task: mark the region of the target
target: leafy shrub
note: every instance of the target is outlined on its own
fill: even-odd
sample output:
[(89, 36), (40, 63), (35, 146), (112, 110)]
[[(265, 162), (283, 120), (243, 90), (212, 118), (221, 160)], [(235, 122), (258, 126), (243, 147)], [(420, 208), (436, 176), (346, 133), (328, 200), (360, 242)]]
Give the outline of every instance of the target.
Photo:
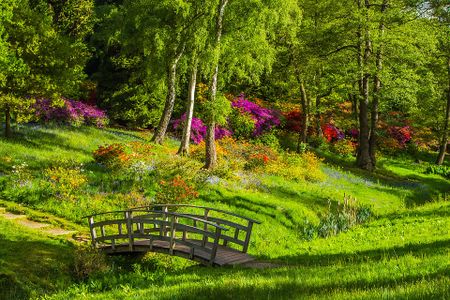
[(297, 149), (299, 153), (303, 153), (307, 151), (308, 147), (308, 144), (306, 143), (300, 142), (302, 143), (299, 143)]
[(93, 156), (95, 161), (110, 168), (121, 168), (128, 165), (130, 161), (131, 157), (130, 149), (123, 144), (114, 144), (101, 146), (93, 152)]
[(323, 150), (325, 150), (328, 146), (327, 141), (324, 137), (316, 136), (312, 136), (308, 138), (308, 142), (310, 146), (316, 149)]
[(159, 189), (155, 197), (155, 202), (163, 204), (166, 203), (174, 203), (178, 204), (187, 203), (191, 200), (196, 199), (199, 195), (198, 193), (192, 185), (188, 183), (179, 176), (175, 176), (175, 177), (168, 181), (162, 180), (159, 184)]
[(258, 145), (267, 146), (271, 148), (271, 149), (278, 150), (281, 148), (279, 139), (278, 138), (274, 130), (271, 131), (266, 133), (265, 133), (259, 136), (254, 140), (254, 144)]
[(272, 161), (268, 164), (265, 171), (269, 174), (281, 176), (287, 179), (299, 181), (303, 180), (318, 181), (324, 180), (325, 176), (320, 167), (321, 160), (312, 152), (305, 152), (300, 154), (290, 153), (285, 153), (280, 156), (279, 159)]
[(353, 156), (355, 153), (356, 149), (355, 144), (351, 141), (346, 139), (342, 139), (334, 143), (331, 148), (333, 152), (342, 156)]
[(62, 106), (58, 106), (53, 100), (40, 98), (42, 99), (37, 99), (33, 106), (35, 113), (37, 119), (44, 122), (53, 121), (65, 123), (76, 126), (79, 126), (83, 124), (94, 125), (98, 127), (105, 127), (108, 123), (108, 119), (104, 111), (94, 106), (79, 101), (62, 98)]
[(404, 146), (399, 143), (397, 139), (390, 137), (384, 137), (380, 136), (378, 140), (378, 144), (381, 151), (386, 154), (393, 156), (400, 154), (399, 150), (403, 150)]
[(87, 184), (87, 177), (82, 173), (83, 171), (81, 168), (69, 169), (62, 167), (53, 167), (45, 170), (44, 174), (49, 182), (54, 195), (58, 198), (67, 199), (73, 200), (75, 195), (83, 185)]
[(431, 165), (427, 167), (425, 171), (426, 174), (434, 174), (442, 176), (448, 178), (450, 178), (450, 167), (442, 165)]
[(285, 129), (292, 132), (300, 132), (302, 128), (303, 124), (302, 119), (302, 114), (300, 110), (293, 110), (283, 115), (285, 116), (286, 122), (284, 126)]
[(399, 144), (403, 147), (404, 147), (406, 143), (410, 141), (412, 137), (412, 131), (410, 126), (402, 126), (404, 127), (397, 126), (393, 126), (388, 129), (388, 131), (391, 137), (398, 141)]
[(251, 154), (248, 159), (247, 164), (246, 162), (245, 168), (249, 170), (252, 170), (265, 167), (269, 162), (269, 160), (270, 160), (268, 155), (261, 153), (257, 153), (255, 154)]
[(250, 138), (253, 134), (256, 128), (255, 124), (255, 120), (250, 113), (246, 112), (242, 112), (236, 109), (229, 115), (229, 124), (233, 131), (233, 136), (238, 139), (246, 139)]
[(107, 262), (105, 254), (101, 253), (99, 250), (89, 247), (82, 247), (84, 248), (79, 248), (75, 251), (73, 272), (75, 277), (76, 278), (81, 281), (85, 280), (92, 276), (96, 274), (107, 272), (110, 268)]

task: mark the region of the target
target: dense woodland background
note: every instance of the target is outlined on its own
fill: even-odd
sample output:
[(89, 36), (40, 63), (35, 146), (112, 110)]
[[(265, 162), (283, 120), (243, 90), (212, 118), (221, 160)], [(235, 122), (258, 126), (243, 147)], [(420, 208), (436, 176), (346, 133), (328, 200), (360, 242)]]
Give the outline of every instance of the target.
[[(52, 106), (63, 105), (61, 97), (81, 99), (107, 110), (111, 123), (129, 127), (155, 128), (154, 141), (161, 143), (164, 139), (171, 119), (187, 114), (180, 153), (188, 153), (190, 125), (193, 115), (202, 119), (206, 125), (206, 169), (216, 166), (216, 152), (214, 148), (214, 128), (227, 122), (231, 110), (225, 96), (244, 94), (262, 100), (271, 108), (283, 107), (286, 114), (297, 108), (299, 142), (306, 143), (323, 133), (324, 124), (336, 125), (343, 130), (358, 129), (357, 165), (371, 171), (376, 165), (376, 152), (380, 130), (391, 116), (397, 115), (396, 125), (415, 132), (417, 145), (440, 149), (437, 164), (442, 164), (447, 146), (450, 100), (450, 70), (449, 9), (447, 1), (390, 0), (376, 1), (365, 0), (339, 1), (294, 0), (284, 1), (245, 0), (197, 1), (94, 1), (90, 0), (70, 1), (6, 0), (1, 3), (0, 52), (0, 104), (5, 115), (5, 134), (11, 136), (11, 118), (18, 122), (27, 122), (33, 119), (33, 103), (40, 98), (49, 98)], [(346, 104), (351, 113), (337, 121), (333, 120)], [(198, 86), (203, 86), (202, 101), (193, 102), (199, 97)]]

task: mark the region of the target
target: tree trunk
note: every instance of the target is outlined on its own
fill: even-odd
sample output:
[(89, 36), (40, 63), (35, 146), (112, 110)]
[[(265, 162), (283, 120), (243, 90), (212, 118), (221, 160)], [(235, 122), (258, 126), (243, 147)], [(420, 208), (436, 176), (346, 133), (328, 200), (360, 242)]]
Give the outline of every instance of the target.
[(351, 93), (350, 95), (349, 93), (349, 98), (352, 104), (352, 111), (353, 117), (358, 124), (359, 124), (359, 118), (358, 101), (358, 96), (355, 96), (357, 95)]
[[(381, 74), (383, 67), (383, 50), (384, 46), (382, 40), (384, 35), (385, 29), (384, 17), (382, 17), (379, 28), (380, 35), (381, 39), (380, 43), (379, 48), (376, 55), (376, 68), (377, 72), (374, 78), (374, 90), (371, 113), (371, 127), (369, 145), (369, 150), (373, 168), (375, 168), (376, 164), (376, 152), (377, 134), (377, 130), (379, 115), (378, 109), (379, 105), (379, 99), (381, 88)], [(381, 13), (384, 14), (388, 6), (388, 0), (384, 0), (381, 9)]]
[(189, 84), (189, 93), (187, 103), (186, 114), (186, 118), (185, 123), (183, 129), (183, 133), (181, 143), (178, 152), (179, 155), (189, 155), (189, 149), (191, 133), (191, 128), (193, 116), (195, 100), (195, 95), (197, 78), (198, 60), (195, 56), (193, 59), (193, 63), (191, 71), (191, 76)]
[(307, 141), (308, 130), (309, 124), (309, 107), (308, 102), (309, 104), (308, 98), (304, 84), (303, 80), (300, 80), (300, 94), (302, 110), (302, 117), (303, 125), (300, 132), (298, 144), (297, 148), (299, 151), (300, 143), (306, 143)]
[(316, 107), (315, 117), (316, 125), (317, 136), (322, 137), (323, 137), (323, 133), (321, 125), (321, 116), (320, 112), (321, 102), (322, 97), (321, 96), (317, 96), (315, 105)]
[[(209, 116), (208, 123), (206, 142), (205, 169), (212, 169), (216, 167), (217, 163), (217, 156), (215, 144), (215, 131), (216, 121), (215, 112), (211, 110), (211, 115)], [(220, 51), (220, 43), (222, 34), (223, 24), (223, 19), (225, 11), (226, 5), (228, 4), (228, 0), (220, 0), (218, 8), (218, 13), (216, 21), (216, 28), (215, 47), (217, 51)], [(219, 66), (219, 57), (217, 57), (215, 63), (214, 71), (212, 77), (209, 90), (209, 99), (210, 106), (214, 104), (216, 100), (217, 88), (218, 72)]]
[(215, 141), (215, 125), (216, 125), (214, 121), (213, 121), (208, 122), (208, 123), (206, 139), (206, 149), (205, 164), (204, 168), (209, 170), (214, 169), (217, 165), (217, 155)]
[(163, 113), (159, 122), (159, 124), (152, 139), (153, 142), (161, 144), (164, 142), (165, 137), (166, 133), (172, 114), (176, 97), (176, 76), (178, 63), (184, 51), (184, 44), (177, 52), (170, 64), (167, 75), (168, 86), (168, 90)]
[(5, 137), (10, 138), (12, 136), (11, 125), (11, 114), (9, 106), (6, 106), (5, 113)]
[[(364, 45), (364, 54), (362, 58), (360, 56), (363, 54), (359, 53), (359, 62), (362, 75), (360, 86), (361, 97), (360, 97), (359, 120), (360, 124), (359, 145), (357, 156), (357, 164), (361, 169), (372, 171), (373, 169), (373, 164), (370, 155), (369, 148), (369, 137), (370, 133), (368, 112), (369, 108), (369, 84), (370, 74), (367, 67), (371, 54), (371, 48), (372, 48), (369, 29), (366, 26), (364, 37), (364, 42), (360, 41), (360, 46)], [(366, 8), (370, 7), (369, 1), (365, 0)], [(367, 20), (369, 17), (367, 12), (367, 14)]]
[(447, 149), (448, 139), (448, 135), (450, 119), (450, 56), (448, 59), (448, 78), (449, 82), (447, 94), (447, 99), (446, 116), (445, 120), (444, 129), (441, 142), (440, 149), (438, 157), (435, 164), (442, 165), (444, 162)]

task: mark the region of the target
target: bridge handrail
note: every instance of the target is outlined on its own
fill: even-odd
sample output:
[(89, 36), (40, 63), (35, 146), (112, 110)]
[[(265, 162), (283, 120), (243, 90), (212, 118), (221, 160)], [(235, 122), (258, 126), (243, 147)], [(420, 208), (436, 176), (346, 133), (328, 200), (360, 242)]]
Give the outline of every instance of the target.
[(206, 209), (210, 211), (214, 211), (226, 214), (233, 216), (252, 222), (252, 223), (261, 224), (261, 222), (257, 220), (244, 216), (228, 211), (220, 209), (213, 208), (205, 206), (194, 205), (190, 204), (152, 204), (152, 205), (137, 207), (130, 210), (138, 209), (137, 210), (145, 208), (158, 207), (188, 207), (195, 208)]
[(261, 224), (261, 222), (257, 220), (247, 217), (231, 212), (224, 210), (209, 207), (205, 206), (201, 206), (188, 204), (152, 204), (152, 205), (136, 207), (131, 209), (126, 210), (122, 210), (103, 212), (93, 214), (89, 215), (83, 216), (83, 218), (87, 218), (102, 215), (117, 213), (124, 213), (130, 211), (138, 211), (146, 209), (148, 209), (144, 211), (153, 211), (146, 208), (157, 207), (189, 207), (194, 208), (207, 209), (210, 211), (214, 211), (226, 214), (240, 218), (251, 222), (257, 224)]
[[(187, 214), (183, 214), (171, 212), (157, 211), (139, 210), (134, 209), (130, 210), (118, 211), (113, 211), (102, 213), (91, 215), (84, 218), (90, 218), (101, 215), (113, 214), (117, 213), (138, 212), (147, 212), (158, 213), (154, 215), (158, 215), (175, 216), (185, 218), (197, 221), (202, 223), (207, 224), (216, 228), (220, 228), (222, 230), (227, 231), (228, 229), (214, 222), (203, 219), (196, 216), (194, 216)], [(94, 227), (99, 227), (103, 225), (109, 225), (107, 224), (102, 224), (102, 222), (121, 221), (126, 221), (126, 219), (114, 219), (116, 220), (100, 221), (92, 223), (93, 228)], [(133, 218), (135, 220), (139, 220), (139, 217), (149, 216), (147, 215), (139, 215)]]

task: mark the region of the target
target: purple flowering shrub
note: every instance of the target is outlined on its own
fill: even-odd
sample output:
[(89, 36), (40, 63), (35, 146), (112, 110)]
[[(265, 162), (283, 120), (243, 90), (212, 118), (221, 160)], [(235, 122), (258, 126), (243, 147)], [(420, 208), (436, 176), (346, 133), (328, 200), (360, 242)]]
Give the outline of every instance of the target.
[(277, 111), (262, 107), (257, 104), (246, 99), (243, 93), (232, 102), (232, 107), (239, 110), (242, 114), (246, 113), (253, 119), (255, 123), (255, 128), (253, 134), (254, 136), (258, 136), (262, 134), (262, 133), (280, 125), (281, 121), (279, 115), (280, 115)]
[[(191, 140), (196, 144), (200, 144), (206, 137), (207, 130), (207, 126), (203, 122), (201, 119), (193, 117), (192, 121), (191, 130)], [(215, 129), (215, 139), (218, 140), (223, 138), (227, 136), (231, 136), (232, 132), (225, 128), (218, 126)], [(173, 121), (173, 128), (176, 130), (182, 131), (184, 122), (186, 121), (186, 114), (183, 114), (180, 118)]]
[(94, 106), (78, 101), (70, 99), (63, 99), (63, 106), (59, 107), (55, 106), (50, 99), (40, 98), (42, 99), (37, 99), (33, 106), (36, 118), (41, 121), (47, 122), (52, 121), (67, 123), (77, 126), (84, 124), (93, 125), (100, 127), (104, 127), (108, 122), (106, 112)]

